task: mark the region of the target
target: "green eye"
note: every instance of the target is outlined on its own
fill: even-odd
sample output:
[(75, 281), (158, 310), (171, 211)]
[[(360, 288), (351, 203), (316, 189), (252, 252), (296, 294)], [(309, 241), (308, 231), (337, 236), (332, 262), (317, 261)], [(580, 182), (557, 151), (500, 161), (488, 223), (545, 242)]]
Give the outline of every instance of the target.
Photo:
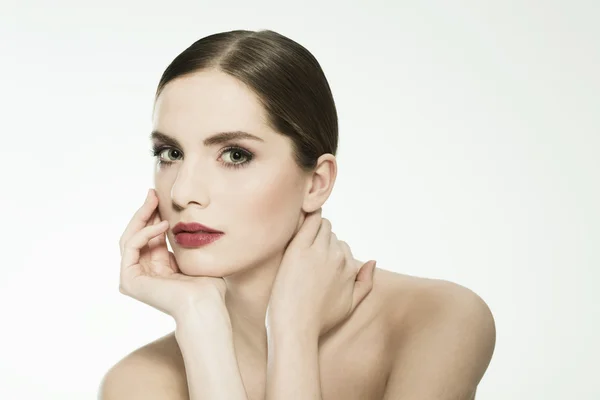
[(157, 158), (159, 166), (160, 165), (169, 165), (173, 163), (174, 161), (167, 160), (163, 160), (160, 156), (163, 152), (168, 151), (172, 151), (172, 156), (174, 152), (176, 158), (181, 156), (179, 150), (170, 147), (166, 147), (154, 146), (151, 151), (151, 155), (156, 158)]
[[(248, 165), (254, 156), (250, 151), (238, 146), (231, 146), (221, 151), (219, 158), (221, 159), (221, 163), (227, 168), (237, 168)], [(169, 155), (176, 159), (180, 159), (182, 155), (181, 151), (175, 148), (155, 145), (151, 151), (151, 155), (156, 158), (159, 166), (168, 166), (174, 163), (177, 160), (166, 160), (161, 158), (161, 155), (166, 151), (170, 151)]]
[(222, 153), (222, 157), (225, 162), (229, 164), (242, 164), (249, 161), (250, 157), (246, 153), (246, 152), (240, 149), (228, 149)]

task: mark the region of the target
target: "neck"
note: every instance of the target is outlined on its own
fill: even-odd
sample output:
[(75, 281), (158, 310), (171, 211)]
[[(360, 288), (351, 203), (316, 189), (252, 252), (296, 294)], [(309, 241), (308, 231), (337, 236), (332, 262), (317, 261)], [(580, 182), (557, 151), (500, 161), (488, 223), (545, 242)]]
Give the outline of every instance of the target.
[(265, 324), (266, 312), (273, 284), (279, 268), (283, 253), (259, 265), (229, 276), (224, 277), (227, 287), (225, 302), (231, 321), (234, 340), (249, 356), (267, 357), (267, 336)]

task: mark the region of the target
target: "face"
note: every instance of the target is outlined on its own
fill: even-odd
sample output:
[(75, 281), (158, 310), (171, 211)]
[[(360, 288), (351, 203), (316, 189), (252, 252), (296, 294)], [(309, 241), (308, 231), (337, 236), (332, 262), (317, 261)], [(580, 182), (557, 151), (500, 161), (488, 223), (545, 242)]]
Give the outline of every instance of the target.
[[(169, 222), (168, 239), (183, 274), (198, 276), (226, 276), (258, 265), (281, 255), (303, 218), (302, 207), (308, 176), (294, 162), (291, 140), (268, 127), (266, 113), (255, 94), (236, 78), (216, 70), (207, 70), (173, 80), (167, 84), (156, 101), (153, 118), (153, 129), (174, 139), (177, 143), (155, 138), (152, 141), (156, 156), (154, 183), (159, 199), (159, 212), (162, 219)], [(180, 221), (196, 222), (225, 233), (217, 241), (198, 247), (186, 247), (177, 243), (171, 229)], [(222, 132), (245, 132), (256, 137), (222, 137)]]

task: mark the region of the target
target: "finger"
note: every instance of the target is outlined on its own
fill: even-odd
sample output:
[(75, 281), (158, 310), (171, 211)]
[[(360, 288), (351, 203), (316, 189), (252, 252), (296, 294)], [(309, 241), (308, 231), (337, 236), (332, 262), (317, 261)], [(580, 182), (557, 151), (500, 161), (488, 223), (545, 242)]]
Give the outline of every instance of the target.
[(352, 311), (357, 307), (370, 292), (373, 286), (373, 278), (376, 266), (376, 261), (371, 260), (363, 264), (358, 273), (354, 285), (353, 298)]
[(292, 242), (293, 242), (297, 245), (308, 247), (312, 244), (319, 230), (321, 222), (321, 214), (322, 210), (320, 209), (316, 211), (307, 215), (298, 232), (295, 236)]
[(348, 260), (354, 260), (353, 254), (351, 250), (349, 245), (345, 241), (341, 240), (340, 239), (339, 244), (343, 251), (345, 255)]
[[(341, 249), (341, 247), (339, 247), (339, 241), (336, 234), (335, 233), (331, 231), (330, 233), (330, 237), (329, 244), (331, 248), (336, 248)], [(325, 222), (325, 219), (324, 220)]]
[(181, 273), (180, 268), (179, 270), (178, 264), (174, 255), (172, 252), (169, 252), (169, 266), (174, 273)]
[[(155, 225), (155, 223), (157, 216), (157, 209), (155, 209), (145, 226), (146, 227)], [(144, 250), (152, 256), (152, 252), (150, 248), (150, 245), (156, 238), (157, 237), (150, 239), (146, 245), (141, 249), (142, 253)], [(149, 274), (152, 271), (144, 269), (146, 270), (144, 272)], [(144, 264), (144, 268), (145, 267), (148, 265)]]
[(156, 225), (152, 225), (144, 228), (131, 237), (125, 244), (121, 262), (122, 272), (128, 267), (139, 263), (140, 255), (140, 250), (145, 246), (146, 246), (149, 240), (157, 235), (162, 234), (167, 228), (169, 224), (165, 221)]
[(329, 246), (332, 239), (332, 227), (331, 222), (327, 219), (323, 217), (320, 228), (315, 238), (313, 245), (316, 246)]
[(128, 241), (130, 237), (143, 228), (149, 225), (156, 212), (156, 206), (152, 207), (152, 198), (153, 194), (151, 189), (149, 189), (146, 199), (140, 208), (133, 215), (120, 238), (119, 243), (121, 255), (123, 255), (125, 243)]
[(334, 261), (335, 265), (339, 268), (343, 268), (347, 263), (345, 254), (335, 233), (331, 232), (330, 234), (329, 249), (329, 253), (328, 257)]
[(121, 237), (119, 242), (121, 250), (121, 254), (123, 254), (124, 244), (137, 232), (146, 226), (153, 215), (157, 206), (158, 202), (157, 198), (153, 189), (150, 189), (144, 203), (136, 212), (128, 224)]
[(349, 246), (345, 241), (339, 241), (338, 244), (340, 247), (344, 255), (345, 259), (345, 264), (349, 269), (351, 273), (355, 276), (359, 273), (359, 269), (355, 267), (355, 261), (353, 255)]
[(152, 213), (148, 219), (148, 220), (144, 226), (145, 227), (154, 225), (159, 222), (161, 221), (159, 220), (157, 221), (158, 210), (156, 208)]
[(156, 224), (161, 222), (158, 212), (158, 208), (159, 207), (155, 208), (148, 220), (145, 226), (148, 226)]
[[(149, 240), (148, 245), (150, 255), (150, 259), (158, 264), (168, 265), (169, 261), (168, 250), (166, 243), (166, 228), (165, 231), (162, 233)], [(153, 219), (152, 220), (152, 226), (163, 222), (161, 220), (157, 210)]]

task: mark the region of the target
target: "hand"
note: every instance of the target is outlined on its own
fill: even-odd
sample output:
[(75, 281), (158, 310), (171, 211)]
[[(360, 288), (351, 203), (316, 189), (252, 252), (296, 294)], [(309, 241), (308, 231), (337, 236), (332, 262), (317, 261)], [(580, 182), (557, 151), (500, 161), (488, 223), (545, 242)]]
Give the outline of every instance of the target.
[(292, 324), (311, 330), (320, 336), (347, 318), (370, 292), (373, 284), (373, 278), (376, 262), (370, 261), (362, 265), (354, 259), (348, 245), (344, 242), (338, 240), (336, 235), (331, 231), (331, 223), (326, 219), (321, 219), (321, 208), (319, 210), (307, 216), (300, 229), (285, 251), (279, 270), (274, 282), (267, 310), (266, 323), (268, 328), (274, 325), (288, 327)]
[(225, 281), (221, 278), (188, 276), (181, 273), (173, 253), (168, 250), (165, 238), (165, 234), (169, 226), (168, 221), (161, 221), (158, 209), (158, 198), (155, 194), (154, 189), (150, 189), (144, 204), (134, 215), (121, 237), (119, 242), (121, 253), (120, 292), (145, 303), (173, 317), (177, 321), (181, 318), (185, 318), (189, 309), (201, 304), (224, 301), (226, 289)]

